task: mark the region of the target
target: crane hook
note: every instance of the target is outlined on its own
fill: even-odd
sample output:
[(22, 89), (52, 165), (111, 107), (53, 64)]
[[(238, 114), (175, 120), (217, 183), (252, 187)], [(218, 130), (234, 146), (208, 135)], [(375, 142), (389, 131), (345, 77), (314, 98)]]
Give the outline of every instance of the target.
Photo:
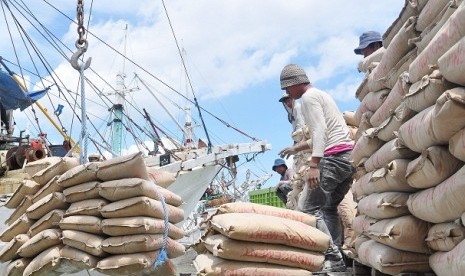
[(74, 53), (73, 54), (70, 59), (70, 62), (73, 68), (79, 71), (84, 70), (85, 70), (90, 66), (91, 60), (93, 58), (89, 57), (83, 64), (79, 65), (78, 61), (81, 56), (87, 51), (88, 42), (86, 41), (85, 40), (83, 46), (78, 45), (78, 41), (76, 41), (76, 45), (77, 51)]

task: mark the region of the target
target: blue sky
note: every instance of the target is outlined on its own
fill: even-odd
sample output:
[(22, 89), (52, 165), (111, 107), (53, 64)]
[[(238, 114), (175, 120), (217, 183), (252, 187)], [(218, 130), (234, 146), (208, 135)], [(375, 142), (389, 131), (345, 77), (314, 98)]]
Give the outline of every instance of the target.
[[(287, 1), (281, 0), (259, 1), (233, 0), (225, 1), (203, 0), (196, 1), (172, 0), (165, 2), (176, 36), (186, 52), (185, 58), (196, 96), (203, 107), (234, 126), (253, 136), (271, 142), (273, 149), (239, 169), (242, 175), (248, 167), (258, 176), (271, 172), (271, 166), (280, 149), (292, 143), (290, 136), (291, 128), (282, 105), (278, 101), (282, 93), (279, 86), (279, 75), (283, 66), (289, 63), (298, 63), (304, 67), (315, 86), (328, 92), (334, 97), (341, 111), (357, 109), (358, 102), (353, 96), (362, 76), (355, 70), (361, 57), (354, 55), (353, 50), (358, 44), (358, 36), (365, 30), (375, 30), (383, 33), (395, 19), (403, 7), (404, 0), (378, 1), (364, 0), (342, 1), (335, 0), (321, 1), (307, 0)], [(85, 1), (85, 21), (89, 20), (90, 8), (92, 3), (92, 13), (89, 27), (90, 31), (119, 51), (124, 52), (124, 35), (127, 34), (126, 55), (136, 63), (171, 86), (192, 98), (192, 94), (186, 90), (186, 83), (177, 49), (161, 1), (118, 1), (100, 0), (95, 2)], [(92, 68), (113, 85), (116, 81), (116, 74), (124, 68), (129, 87), (135, 71), (158, 93), (184, 107), (185, 101), (129, 62), (125, 62), (114, 52), (90, 35), (88, 55), (93, 57)], [(75, 25), (43, 1), (29, 1), (28, 6), (36, 17), (68, 47), (73, 50), (77, 34)], [(77, 91), (77, 72), (48, 43), (42, 39), (28, 22), (20, 19), (24, 27), (45, 54), (53, 69), (70, 91)], [(169, 129), (175, 129), (174, 125), (146, 91), (141, 90), (130, 94), (128, 98), (135, 106), (148, 108), (159, 124)], [(214, 144), (241, 142), (250, 142), (250, 140), (227, 128), (208, 115), (203, 114)], [(35, 70), (20, 41), (15, 27), (10, 25), (21, 64), (25, 69)], [(88, 102), (89, 112), (96, 116), (94, 122), (100, 126), (105, 126), (105, 121), (96, 118), (106, 118), (108, 112), (95, 103)], [(31, 118), (31, 110), (24, 113), (15, 112), (17, 131), (29, 124), (32, 135), (38, 132), (27, 119), (26, 114)], [(0, 41), (1, 56), (8, 60), (16, 62), (12, 44), (9, 38)], [(71, 18), (75, 18), (76, 3), (68, 1), (53, 1), (57, 8)], [(66, 107), (61, 119), (72, 134), (77, 135), (79, 126)], [(44, 99), (43, 104), (50, 110), (65, 100), (54, 91), (50, 99)], [(42, 129), (46, 131), (50, 140), (60, 143), (60, 138), (39, 114)], [(90, 72), (86, 72), (100, 90), (111, 92), (111, 88)], [(27, 73), (30, 88), (42, 86), (42, 81)], [(9, 34), (5, 21), (1, 17), (0, 32), (3, 38), (8, 38)], [(175, 106), (169, 105), (172, 112), (182, 120), (184, 116)], [(278, 178), (275, 174), (266, 185), (274, 185)], [(201, 128), (196, 128), (197, 136), (206, 139)], [(38, 65), (38, 72), (46, 78), (47, 72)], [(97, 96), (92, 94), (88, 97), (97, 103), (101, 101)], [(194, 119), (198, 122), (197, 111), (192, 109)], [(129, 148), (132, 141), (127, 138), (125, 146)], [(140, 116), (134, 115), (136, 121), (141, 120)], [(127, 23), (129, 31), (123, 31)], [(180, 131), (174, 130), (175, 134), (180, 135)]]

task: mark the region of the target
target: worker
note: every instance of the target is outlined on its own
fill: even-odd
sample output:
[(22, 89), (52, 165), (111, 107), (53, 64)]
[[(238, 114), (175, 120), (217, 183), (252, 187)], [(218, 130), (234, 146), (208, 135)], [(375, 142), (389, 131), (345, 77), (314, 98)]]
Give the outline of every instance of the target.
[(370, 55), (383, 46), (381, 34), (375, 31), (369, 31), (364, 33), (359, 37), (359, 45), (358, 47), (354, 49), (355, 54), (364, 56), (364, 58)]
[(304, 126), (303, 119), (301, 113), (301, 106), (298, 102), (291, 98), (288, 94), (284, 93), (284, 94), (279, 100), (283, 105), (285, 109), (288, 114), (288, 119), (289, 123), (291, 123), (293, 128), (292, 131), (293, 132), (297, 130), (302, 128)]
[(273, 167), (272, 165), (272, 170), (280, 174), (280, 180), (277, 185), (276, 188), (276, 193), (279, 198), (286, 204), (287, 202), (287, 194), (292, 190), (291, 181), (294, 174), (294, 172), (292, 168), (288, 168), (284, 160), (282, 159), (275, 159)]

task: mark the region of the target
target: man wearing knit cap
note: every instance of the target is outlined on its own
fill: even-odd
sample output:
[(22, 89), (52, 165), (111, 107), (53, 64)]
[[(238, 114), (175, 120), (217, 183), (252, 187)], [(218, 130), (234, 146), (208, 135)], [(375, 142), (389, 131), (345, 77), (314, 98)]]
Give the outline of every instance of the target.
[(373, 31), (369, 31), (362, 34), (359, 39), (359, 45), (358, 47), (354, 49), (355, 54), (364, 56), (364, 58), (370, 55), (377, 50), (383, 46), (382, 41), (382, 39), (380, 33)]
[(312, 86), (305, 72), (299, 65), (289, 64), (284, 67), (280, 76), (281, 88), (294, 99), (301, 99), (303, 120), (312, 134), (312, 139), (284, 149), (279, 153), (281, 157), (292, 155), (302, 150), (312, 148), (312, 155), (305, 187), (299, 199), (298, 207), (300, 211), (314, 215), (317, 219), (317, 228), (332, 237), (330, 248), (325, 253), (325, 264), (324, 271), (345, 271), (346, 268), (339, 250), (333, 241), (340, 243), (341, 238), (340, 223), (337, 207), (348, 191), (352, 182), (355, 170), (349, 161), (353, 143), (349, 136), (349, 130), (335, 102), (330, 95)]

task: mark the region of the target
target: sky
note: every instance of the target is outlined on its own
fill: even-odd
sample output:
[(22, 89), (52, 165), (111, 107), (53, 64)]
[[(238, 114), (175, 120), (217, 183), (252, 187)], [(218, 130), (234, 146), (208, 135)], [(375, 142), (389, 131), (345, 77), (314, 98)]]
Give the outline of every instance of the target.
[[(180, 131), (160, 105), (135, 77), (135, 72), (166, 105), (175, 118), (183, 122), (185, 116), (181, 108), (187, 105), (187, 101), (158, 80), (162, 81), (181, 94), (191, 99), (196, 98), (201, 106), (219, 118), (252, 137), (269, 142), (273, 149), (258, 156), (252, 162), (239, 166), (242, 179), (246, 169), (252, 170), (252, 178), (272, 173), (271, 167), (280, 150), (292, 144), (290, 125), (283, 107), (278, 101), (282, 94), (279, 83), (280, 70), (288, 63), (297, 63), (304, 67), (312, 83), (333, 96), (341, 111), (355, 110), (359, 103), (353, 96), (363, 76), (356, 69), (361, 57), (354, 54), (353, 49), (358, 46), (358, 37), (363, 31), (374, 30), (383, 33), (398, 16), (404, 4), (404, 0), (377, 1), (367, 0), (354, 0), (350, 1), (278, 0), (259, 1), (233, 0), (217, 1), (213, 0), (129, 1), (84, 1), (84, 22), (88, 29), (88, 49), (84, 58), (92, 57), (91, 68), (84, 73), (100, 91), (113, 100), (118, 74), (124, 71), (126, 87), (133, 90), (125, 97), (134, 106), (147, 109), (158, 125), (170, 130), (170, 134), (180, 137)], [(73, 104), (80, 104), (78, 84), (78, 72), (72, 68), (67, 60), (76, 49), (74, 45), (78, 36), (75, 23), (70, 20), (76, 18), (76, 4), (72, 1), (8, 0), (2, 2), (0, 54), (4, 59), (21, 65), (27, 85), (30, 90), (39, 89), (49, 85), (50, 71), (65, 89), (60, 92), (55, 88), (41, 102), (52, 114), (58, 104), (65, 104), (66, 98)], [(204, 111), (203, 117), (213, 144), (253, 142), (248, 138), (229, 128)], [(101, 94), (86, 91), (88, 114), (99, 130), (109, 121), (109, 113)], [(27, 128), (31, 135), (38, 134), (32, 109), (28, 108), (25, 112), (15, 111), (16, 133)], [(80, 126), (68, 105), (59, 117), (68, 132), (77, 140)], [(41, 114), (36, 111), (41, 129), (53, 143), (61, 143), (60, 137)], [(30, 39), (47, 62), (48, 71), (33, 50), (24, 48)], [(124, 138), (124, 152), (136, 150), (131, 139)], [(179, 52), (181, 48), (191, 85), (188, 83)], [(197, 138), (207, 139), (201, 126), (195, 128)], [(275, 173), (265, 186), (274, 186), (280, 177)], [(197, 109), (191, 106), (193, 120), (200, 125)], [(133, 114), (133, 120), (146, 127), (140, 114)], [(18, 24), (28, 34), (27, 38), (18, 34)], [(9, 8), (19, 22), (14, 25)], [(130, 60), (125, 60), (116, 52), (125, 53)], [(41, 34), (45, 28), (49, 37), (45, 40)], [(22, 72), (14, 65), (10, 65), (14, 72)], [(147, 136), (139, 135), (140, 140), (147, 140)], [(173, 29), (179, 45), (174, 42)], [(34, 76), (34, 72), (42, 77)]]

